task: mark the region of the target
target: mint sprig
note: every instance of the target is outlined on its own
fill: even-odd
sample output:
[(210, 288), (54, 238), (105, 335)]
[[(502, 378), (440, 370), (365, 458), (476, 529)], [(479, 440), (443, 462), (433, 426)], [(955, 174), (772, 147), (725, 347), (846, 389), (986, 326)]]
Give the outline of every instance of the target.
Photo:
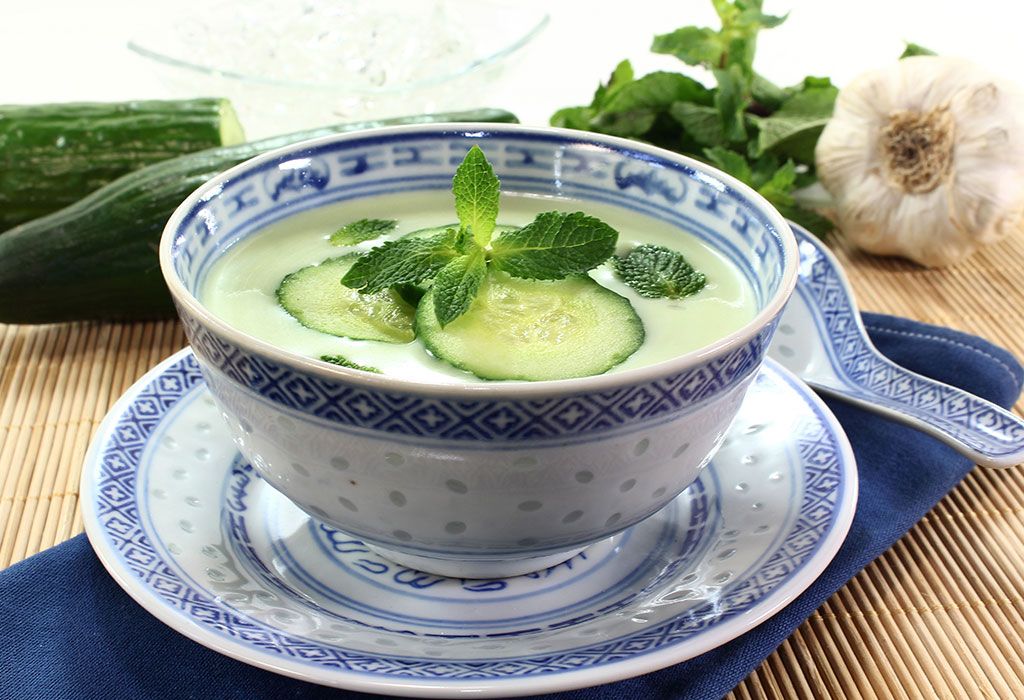
[(545, 212), (525, 227), (505, 231), (492, 241), (497, 219), (501, 185), (481, 148), (473, 145), (456, 171), (452, 187), (459, 226), (428, 237), (408, 237), (384, 243), (362, 255), (342, 278), (342, 284), (366, 294), (393, 287), (407, 300), (410, 292), (422, 294), (422, 289), (410, 287), (431, 281), (435, 313), (439, 324), (444, 327), (469, 310), (489, 270), (498, 270), (520, 278), (544, 280), (555, 280), (585, 273), (609, 259), (613, 254), (618, 234), (612, 227), (596, 218), (582, 213)]
[(705, 274), (694, 269), (681, 253), (662, 246), (652, 245), (640, 245), (623, 257), (616, 258), (614, 265), (619, 277), (640, 295), (649, 298), (665, 298), (678, 299), (695, 294), (706, 286), (707, 280)]
[(369, 219), (364, 218), (343, 226), (333, 233), (330, 238), (330, 243), (336, 246), (349, 246), (378, 238), (390, 232), (396, 228), (397, 220)]

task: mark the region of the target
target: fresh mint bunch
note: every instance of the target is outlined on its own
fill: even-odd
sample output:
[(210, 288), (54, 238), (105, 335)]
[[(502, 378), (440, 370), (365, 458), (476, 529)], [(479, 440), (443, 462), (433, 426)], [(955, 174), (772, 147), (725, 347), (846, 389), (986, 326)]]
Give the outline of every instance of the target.
[(598, 86), (590, 105), (561, 109), (550, 118), (553, 125), (599, 132), (641, 140), (712, 163), (747, 183), (774, 204), (785, 216), (823, 234), (831, 225), (812, 211), (799, 207), (793, 192), (814, 182), (814, 147), (826, 121), (830, 118), (838, 91), (827, 78), (809, 77), (792, 87), (780, 88), (753, 69), (758, 32), (781, 25), (787, 17), (764, 14), (761, 0), (711, 0), (722, 26), (716, 28), (688, 26), (654, 37), (652, 52), (675, 56), (688, 65), (707, 69), (716, 83), (710, 88), (688, 76), (663, 70), (636, 78), (628, 61), (618, 64), (607, 83)]
[(378, 238), (390, 232), (396, 228), (397, 224), (396, 220), (371, 219), (361, 219), (341, 227), (330, 236), (330, 243), (337, 246), (349, 246)]
[(625, 256), (616, 258), (615, 269), (620, 278), (640, 295), (649, 298), (665, 298), (678, 299), (695, 294), (706, 286), (707, 279), (705, 274), (694, 269), (681, 253), (661, 246), (653, 245), (640, 245)]
[(613, 228), (596, 218), (582, 213), (545, 212), (523, 228), (505, 231), (492, 241), (499, 209), (500, 182), (480, 148), (473, 145), (456, 171), (452, 186), (459, 226), (426, 238), (404, 238), (375, 247), (359, 258), (341, 280), (343, 284), (364, 293), (374, 293), (390, 287), (404, 288), (432, 281), (435, 312), (439, 324), (443, 327), (465, 313), (471, 306), (489, 269), (498, 270), (523, 279), (555, 280), (585, 273), (609, 259), (613, 254), (618, 235)]

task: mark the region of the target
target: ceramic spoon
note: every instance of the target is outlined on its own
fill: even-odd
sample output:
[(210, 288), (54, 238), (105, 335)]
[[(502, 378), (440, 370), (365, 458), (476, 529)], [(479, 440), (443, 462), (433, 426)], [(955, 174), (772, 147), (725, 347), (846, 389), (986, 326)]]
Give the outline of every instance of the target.
[(815, 237), (798, 226), (793, 225), (800, 249), (800, 268), (797, 288), (783, 315), (768, 354), (818, 390), (916, 428), (939, 439), (982, 466), (1004, 468), (1024, 462), (1024, 421), (1001, 407), (957, 388), (914, 373), (892, 362), (879, 353), (868, 337), (854, 302), (852, 292), (838, 261)]

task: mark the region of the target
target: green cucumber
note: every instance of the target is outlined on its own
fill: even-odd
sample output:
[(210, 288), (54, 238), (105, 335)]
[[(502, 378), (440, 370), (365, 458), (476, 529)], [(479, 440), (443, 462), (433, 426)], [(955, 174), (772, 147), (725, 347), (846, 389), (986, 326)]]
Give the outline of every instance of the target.
[(241, 126), (229, 101), (221, 98), (196, 98), (183, 100), (25, 105), (0, 105), (0, 231), (42, 216), (75, 202), (91, 192), (125, 174), (154, 163), (195, 151), (241, 143), (244, 139)]
[(628, 300), (585, 276), (553, 281), (524, 280), (498, 272), (490, 272), (468, 312), (441, 328), (435, 315), (432, 291), (427, 291), (417, 309), (415, 320), (416, 334), (436, 357), (484, 379), (501, 380), (555, 380), (601, 374), (623, 361), (639, 348), (645, 337), (643, 324)]
[(415, 337), (413, 328), (414, 308), (405, 302), (400, 295), (389, 289), (375, 294), (362, 294), (341, 284), (341, 279), (360, 255), (355, 253), (326, 260), (319, 264), (305, 267), (286, 276), (277, 288), (277, 297), (281, 306), (300, 323), (308, 328), (326, 334), (364, 340), (374, 340), (392, 343), (410, 343)]
[(0, 323), (41, 323), (89, 319), (130, 320), (173, 317), (174, 308), (159, 269), (157, 251), (162, 229), (175, 208), (194, 190), (219, 172), (264, 152), (302, 140), (327, 135), (389, 125), (446, 122), (516, 122), (515, 116), (503, 110), (484, 110), (413, 116), (379, 121), (343, 124), (290, 134), (239, 145), (206, 150), (154, 164), (119, 178), (73, 205), (0, 234)]

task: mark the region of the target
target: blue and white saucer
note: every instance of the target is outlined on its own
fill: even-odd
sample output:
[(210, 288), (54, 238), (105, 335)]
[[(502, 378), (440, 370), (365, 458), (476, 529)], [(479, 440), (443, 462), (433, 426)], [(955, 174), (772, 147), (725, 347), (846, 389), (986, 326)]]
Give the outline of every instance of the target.
[(104, 420), (86, 460), (82, 487), (83, 514), (89, 538), (107, 569), (134, 599), (164, 622), (199, 643), (253, 665), (312, 682), (363, 691), (430, 697), (524, 695), (601, 684), (656, 670), (708, 651), (753, 628), (789, 603), (815, 579), (835, 555), (852, 521), (857, 493), (856, 469), (847, 439), (831, 414), (806, 386), (772, 362), (757, 377), (722, 449), (695, 484), (657, 515), (545, 572), (501, 580), (455, 580), (424, 574), (383, 560), (356, 540), (314, 521), (258, 478), (237, 453), (189, 349), (158, 365), (127, 392)]

